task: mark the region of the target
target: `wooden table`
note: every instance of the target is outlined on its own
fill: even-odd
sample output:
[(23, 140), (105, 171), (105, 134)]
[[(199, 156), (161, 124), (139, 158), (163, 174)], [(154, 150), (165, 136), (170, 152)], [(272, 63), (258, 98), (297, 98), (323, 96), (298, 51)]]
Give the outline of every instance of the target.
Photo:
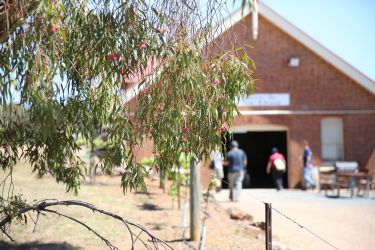
[(371, 184), (371, 180), (372, 176), (367, 173), (361, 172), (337, 172), (335, 173), (336, 177), (344, 177), (348, 179), (349, 181), (349, 186), (351, 194), (351, 198), (355, 197), (354, 196), (354, 190), (356, 187), (356, 180), (360, 178), (366, 180), (366, 188), (365, 195), (363, 196), (369, 197), (370, 190)]

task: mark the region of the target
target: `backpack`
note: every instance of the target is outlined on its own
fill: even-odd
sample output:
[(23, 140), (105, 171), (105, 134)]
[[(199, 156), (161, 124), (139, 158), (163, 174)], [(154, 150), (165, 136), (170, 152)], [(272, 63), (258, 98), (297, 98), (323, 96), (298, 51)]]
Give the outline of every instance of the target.
[(286, 167), (284, 161), (280, 159), (276, 159), (275, 161), (274, 159), (273, 165), (275, 166), (276, 170), (280, 171), (284, 171), (285, 173)]

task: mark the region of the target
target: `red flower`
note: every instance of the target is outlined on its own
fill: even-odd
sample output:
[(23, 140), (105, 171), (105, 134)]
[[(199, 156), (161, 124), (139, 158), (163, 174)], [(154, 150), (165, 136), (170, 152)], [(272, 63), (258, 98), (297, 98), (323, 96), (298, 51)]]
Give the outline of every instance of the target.
[(188, 133), (189, 132), (189, 128), (187, 127), (183, 127), (182, 130), (184, 133)]
[(142, 44), (138, 44), (137, 43), (136, 48), (141, 49), (146, 49), (147, 47), (147, 43), (143, 42)]
[(108, 60), (112, 62), (113, 62), (117, 59), (116, 58), (114, 54), (110, 54), (108, 57)]
[(168, 29), (166, 28), (161, 28), (163, 29), (158, 28), (157, 30), (156, 28), (156, 32), (157, 32), (161, 34), (168, 32)]
[(219, 83), (221, 83), (219, 79), (214, 79), (213, 84), (217, 86), (221, 84)]
[(225, 121), (221, 126), (220, 130), (219, 128), (220, 133), (224, 133), (224, 132), (228, 131), (229, 127)]
[(49, 30), (50, 34), (53, 34), (57, 32), (57, 27), (55, 25), (51, 25), (50, 29)]
[(114, 52), (114, 53), (108, 55), (108, 60), (112, 62), (113, 62), (120, 58), (120, 56), (118, 52)]

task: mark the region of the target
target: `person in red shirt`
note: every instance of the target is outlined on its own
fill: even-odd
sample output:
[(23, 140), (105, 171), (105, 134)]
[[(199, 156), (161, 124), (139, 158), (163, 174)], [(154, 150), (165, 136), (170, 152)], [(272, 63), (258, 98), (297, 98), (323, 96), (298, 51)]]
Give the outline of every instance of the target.
[(275, 147), (273, 148), (272, 149), (272, 153), (269, 158), (266, 170), (267, 174), (273, 173), (272, 174), (277, 190), (279, 190), (283, 189), (283, 175), (286, 170), (286, 162), (284, 156), (277, 151), (279, 150)]

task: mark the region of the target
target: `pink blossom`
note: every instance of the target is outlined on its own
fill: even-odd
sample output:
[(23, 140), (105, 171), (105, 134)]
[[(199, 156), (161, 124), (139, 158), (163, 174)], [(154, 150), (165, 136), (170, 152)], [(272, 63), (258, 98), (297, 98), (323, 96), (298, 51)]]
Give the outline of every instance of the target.
[(155, 152), (154, 155), (155, 158), (159, 158), (161, 156), (159, 152)]
[(141, 49), (146, 49), (147, 47), (147, 43), (143, 42), (142, 44), (138, 44), (137, 43), (136, 48)]
[(146, 49), (147, 48), (147, 44), (145, 43), (144, 43), (139, 47), (142, 49)]
[(229, 127), (227, 123), (225, 122), (223, 123), (222, 124), (220, 130), (219, 128), (220, 133), (224, 133), (224, 132), (228, 131)]
[(161, 34), (163, 34), (168, 32), (168, 29), (166, 28), (161, 28), (163, 29), (157, 28), (156, 31), (157, 32)]
[(50, 33), (53, 34), (57, 32), (57, 27), (55, 25), (51, 25), (50, 29), (49, 30)]
[(217, 86), (221, 84), (219, 83), (221, 83), (219, 79), (214, 79), (213, 84)]

